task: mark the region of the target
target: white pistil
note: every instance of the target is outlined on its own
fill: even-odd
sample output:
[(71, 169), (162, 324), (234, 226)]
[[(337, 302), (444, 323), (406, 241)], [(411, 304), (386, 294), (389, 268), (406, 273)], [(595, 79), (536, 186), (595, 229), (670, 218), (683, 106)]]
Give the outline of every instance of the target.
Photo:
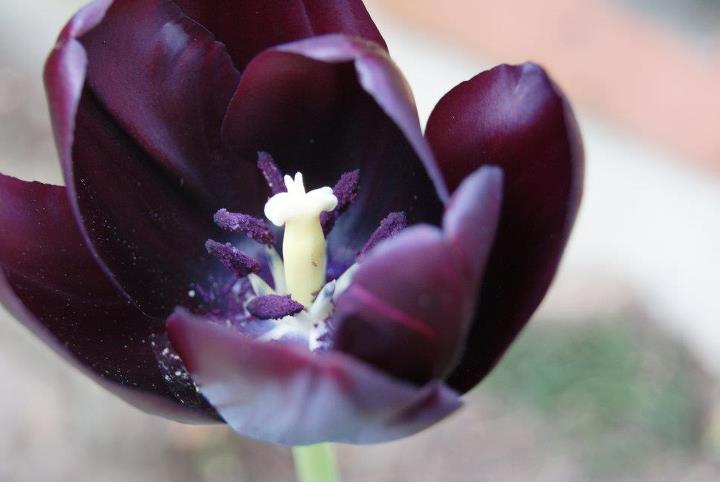
[(285, 287), (294, 299), (306, 306), (310, 306), (315, 298), (315, 294), (321, 289), (325, 281), (327, 262), (325, 240), (319, 217), (322, 212), (334, 210), (338, 202), (330, 187), (323, 187), (306, 193), (301, 172), (297, 173), (293, 180), (289, 175), (284, 178), (288, 192), (276, 194), (265, 204), (265, 215), (276, 226), (285, 226), (283, 245), (283, 256), (285, 276)]
[(333, 310), (334, 300), (348, 287), (357, 268), (357, 263), (336, 280), (325, 283), (326, 273), (326, 244), (320, 220), (320, 213), (335, 209), (338, 203), (330, 187), (323, 187), (309, 192), (305, 191), (302, 175), (297, 173), (294, 179), (286, 175), (284, 179), (288, 191), (275, 195), (265, 204), (265, 215), (275, 225), (285, 227), (282, 260), (274, 248), (268, 248), (266, 252), (271, 273), (275, 286), (275, 290), (256, 274), (252, 274), (248, 277), (255, 295), (260, 296), (271, 294), (288, 294), (305, 306), (304, 310), (294, 315), (289, 315), (277, 320), (268, 320), (272, 327), (257, 339), (264, 341), (278, 340), (289, 337), (296, 337), (307, 340), (308, 348), (312, 351), (321, 347), (323, 334), (327, 333), (326, 320)]

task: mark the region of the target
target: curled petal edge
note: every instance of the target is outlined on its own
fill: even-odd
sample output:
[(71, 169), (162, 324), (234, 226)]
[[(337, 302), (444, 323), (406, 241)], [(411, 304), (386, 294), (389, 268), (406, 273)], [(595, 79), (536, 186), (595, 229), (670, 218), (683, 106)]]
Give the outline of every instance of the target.
[(301, 346), (283, 342), (257, 342), (230, 328), (213, 324), (184, 310), (177, 310), (168, 320), (167, 326), (171, 341), (192, 374), (201, 391), (234, 430), (240, 434), (282, 445), (303, 445), (329, 441), (360, 444), (384, 442), (411, 435), (439, 421), (460, 407), (462, 403), (455, 392), (438, 382), (418, 387), (390, 377), (338, 352), (313, 353)]

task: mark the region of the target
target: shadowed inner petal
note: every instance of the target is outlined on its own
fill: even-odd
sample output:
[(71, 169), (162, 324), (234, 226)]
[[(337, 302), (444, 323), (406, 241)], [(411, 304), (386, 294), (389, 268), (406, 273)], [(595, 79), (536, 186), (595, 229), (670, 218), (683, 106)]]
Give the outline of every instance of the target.
[[(443, 204), (426, 165), (406, 134), (380, 105), (376, 94), (371, 95), (359, 82), (359, 75), (352, 61), (329, 63), (282, 51), (272, 50), (258, 55), (244, 72), (223, 122), (223, 142), (235, 158), (250, 160), (260, 151), (272, 154), (280, 171), (293, 175), (300, 170), (308, 187), (331, 186), (338, 195), (339, 204), (336, 212), (323, 214), (323, 224), (328, 246), (328, 266), (334, 279), (355, 262), (356, 255), (384, 217), (391, 211), (404, 211), (411, 224), (422, 222), (438, 224), (442, 216)], [(272, 186), (280, 184), (281, 177), (277, 171), (264, 167), (261, 172)], [(361, 188), (356, 187), (358, 168)], [(277, 194), (273, 186), (271, 192)]]

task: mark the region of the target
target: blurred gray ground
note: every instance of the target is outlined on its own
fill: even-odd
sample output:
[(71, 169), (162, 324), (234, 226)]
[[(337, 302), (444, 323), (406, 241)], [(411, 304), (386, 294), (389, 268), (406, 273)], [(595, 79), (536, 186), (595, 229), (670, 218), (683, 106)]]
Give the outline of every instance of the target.
[[(566, 265), (552, 300), (488, 381), (466, 398), (466, 406), (447, 421), (411, 439), (372, 447), (338, 447), (345, 482), (458, 481), (671, 481), (706, 482), (719, 480), (720, 414), (714, 371), (709, 370), (712, 346), (701, 343), (715, 306), (707, 300), (708, 317), (689, 315), (682, 303), (653, 304), (655, 310), (647, 309), (648, 299), (663, 298), (669, 287), (644, 284), (648, 278), (662, 280), (675, 270), (658, 256), (658, 248), (629, 244), (609, 247), (642, 261), (628, 279), (601, 275), (579, 262)], [(185, 482), (291, 481), (293, 476), (289, 450), (240, 439), (225, 428), (185, 426), (143, 414), (106, 393), (60, 359), (4, 312), (0, 312), (0, 482), (170, 481)], [(0, 3), (0, 170), (23, 178), (60, 182), (40, 78), (40, 65), (64, 19), (81, 2), (9, 1)], [(466, 74), (468, 62), (441, 49), (425, 48), (425, 54), (446, 61), (448, 79), (430, 81), (424, 66), (406, 62), (426, 40), (387, 24), (390, 42), (414, 85), (424, 116), (444, 84)], [(592, 164), (591, 202), (582, 225), (584, 239), (593, 237), (593, 222), (610, 222), (601, 207), (620, 201), (604, 197), (612, 170), (623, 163), (619, 153), (627, 146), (602, 127), (590, 126), (588, 139), (594, 155), (615, 159), (609, 168)], [(622, 171), (625, 177), (653, 176), (651, 154), (634, 146), (641, 168)], [(605, 264), (592, 245), (578, 244), (575, 259)], [(661, 178), (683, 178), (682, 192), (694, 191), (692, 175), (661, 172)], [(647, 219), (639, 211), (626, 228), (628, 233)], [(701, 292), (692, 275), (680, 270), (679, 285), (685, 278)], [(683, 217), (683, 212), (664, 211), (672, 219)], [(585, 278), (566, 274), (574, 270), (585, 272)], [(627, 190), (621, 186), (612, 193), (622, 197)]]

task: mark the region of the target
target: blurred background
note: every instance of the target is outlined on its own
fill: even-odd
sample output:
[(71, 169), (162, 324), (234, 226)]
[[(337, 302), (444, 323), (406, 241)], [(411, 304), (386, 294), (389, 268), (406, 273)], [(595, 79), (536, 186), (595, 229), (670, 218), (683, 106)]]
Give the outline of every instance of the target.
[[(466, 407), (442, 424), (408, 440), (371, 447), (338, 447), (345, 482), (434, 481), (718, 481), (720, 472), (720, 228), (720, 0), (372, 0), (368, 6), (414, 90), (423, 121), (445, 91), (496, 63), (541, 62), (569, 95), (577, 111), (587, 151), (586, 194), (576, 229), (560, 272), (547, 300), (492, 376), (466, 398)], [(194, 482), (289, 481), (293, 479), (290, 451), (237, 438), (224, 427), (189, 427), (145, 415), (116, 399), (72, 369), (4, 313), (0, 314), (0, 481), (161, 481)], [(1, 0), (0, 5), (0, 171), (25, 179), (61, 183), (41, 82), (41, 67), (62, 25), (81, 4), (82, 0)]]

